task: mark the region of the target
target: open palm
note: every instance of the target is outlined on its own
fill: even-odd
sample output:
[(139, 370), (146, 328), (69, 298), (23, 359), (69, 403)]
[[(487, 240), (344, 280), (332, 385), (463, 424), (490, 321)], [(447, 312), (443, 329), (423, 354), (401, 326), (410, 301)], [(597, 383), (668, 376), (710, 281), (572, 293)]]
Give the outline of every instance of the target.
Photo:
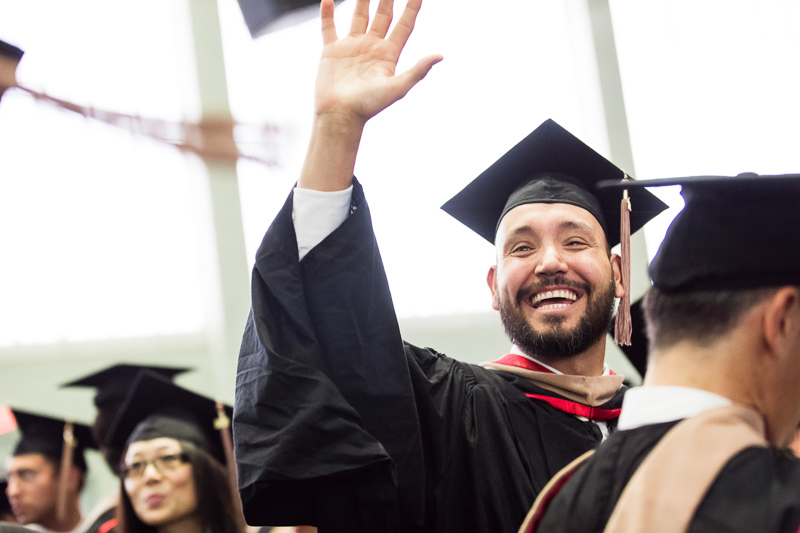
[(381, 0), (370, 28), (369, 23), (369, 0), (358, 0), (349, 34), (342, 39), (338, 38), (333, 19), (333, 0), (323, 0), (321, 6), (322, 32), (324, 46), (316, 83), (316, 115), (339, 114), (345, 117), (364, 122), (404, 96), (415, 84), (423, 78), (434, 64), (441, 60), (441, 56), (428, 56), (404, 73), (396, 75), (395, 70), (400, 55), (412, 31), (422, 0), (410, 0), (391, 34), (386, 36), (392, 21), (393, 11), (392, 0)]

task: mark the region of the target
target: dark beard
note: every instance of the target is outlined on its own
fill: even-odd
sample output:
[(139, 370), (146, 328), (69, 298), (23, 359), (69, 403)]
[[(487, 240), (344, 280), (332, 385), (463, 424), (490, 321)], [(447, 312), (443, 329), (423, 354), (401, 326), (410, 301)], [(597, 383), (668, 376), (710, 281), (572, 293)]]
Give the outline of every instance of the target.
[[(526, 354), (546, 360), (555, 360), (569, 358), (586, 351), (610, 330), (614, 312), (615, 286), (613, 277), (605, 290), (596, 293), (587, 285), (578, 284), (560, 276), (524, 289), (519, 292), (514, 303), (504, 299), (500, 301), (500, 315), (508, 338)], [(587, 309), (577, 325), (570, 330), (560, 327), (567, 317), (561, 316), (545, 316), (546, 331), (535, 331), (522, 311), (521, 302), (525, 297), (553, 286), (572, 286), (583, 291), (587, 300)]]

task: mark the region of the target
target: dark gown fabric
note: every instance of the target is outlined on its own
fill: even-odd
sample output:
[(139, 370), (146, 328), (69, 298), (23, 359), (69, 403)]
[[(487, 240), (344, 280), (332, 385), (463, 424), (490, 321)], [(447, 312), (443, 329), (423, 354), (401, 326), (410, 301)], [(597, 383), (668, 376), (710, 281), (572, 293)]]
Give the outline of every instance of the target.
[(116, 505), (104, 511), (85, 531), (85, 533), (112, 533), (118, 531), (116, 518)]
[[(800, 526), (800, 461), (788, 452), (766, 447), (749, 447), (733, 457), (721, 471), (698, 507), (688, 529), (688, 533), (762, 533), (776, 532), (797, 533)], [(616, 432), (581, 467), (551, 501), (536, 529), (536, 533), (602, 533), (625, 486), (644, 459), (660, 440), (677, 422), (669, 422)], [(665, 486), (665, 499), (670, 496)]]
[[(538, 492), (560, 468), (602, 440), (597, 426), (525, 396), (529, 393), (560, 397), (513, 375), (463, 363), (430, 349), (403, 343), (361, 185), (355, 183), (349, 218), (299, 262), (293, 223), (291, 195), (268, 231), (257, 254), (252, 280), (252, 308), (244, 335), (238, 366), (233, 431), (243, 509), (250, 525), (316, 525), (322, 533), (457, 532), (516, 532)], [(621, 406), (622, 391), (600, 408), (615, 409)]]

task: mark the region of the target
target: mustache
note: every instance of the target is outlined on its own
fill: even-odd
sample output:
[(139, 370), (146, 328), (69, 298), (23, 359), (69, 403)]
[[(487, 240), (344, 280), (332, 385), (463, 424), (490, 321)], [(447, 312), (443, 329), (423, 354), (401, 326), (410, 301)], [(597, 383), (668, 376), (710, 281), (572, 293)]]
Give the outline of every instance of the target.
[(519, 290), (516, 296), (516, 303), (519, 305), (525, 299), (532, 295), (554, 287), (567, 287), (581, 291), (585, 294), (589, 294), (590, 290), (589, 284), (567, 279), (566, 277), (559, 275), (552, 278), (538, 281), (531, 284)]

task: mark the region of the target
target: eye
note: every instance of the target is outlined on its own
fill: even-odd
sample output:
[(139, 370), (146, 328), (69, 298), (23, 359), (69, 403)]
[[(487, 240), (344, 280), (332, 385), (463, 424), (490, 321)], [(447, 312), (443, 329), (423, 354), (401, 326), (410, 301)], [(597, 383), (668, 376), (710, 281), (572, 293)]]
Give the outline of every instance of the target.
[(36, 472), (32, 470), (27, 470), (19, 472), (18, 476), (21, 480), (25, 482), (29, 482), (34, 480), (36, 476)]
[(521, 254), (529, 252), (533, 250), (534, 249), (530, 246), (526, 244), (515, 245), (511, 250), (511, 254)]
[(571, 247), (587, 246), (588, 245), (585, 241), (577, 239), (570, 239), (566, 244), (566, 246)]
[(169, 468), (172, 467), (177, 466), (177, 464), (181, 462), (181, 456), (173, 454), (168, 454), (170, 455), (165, 455), (160, 457), (160, 461), (164, 466)]
[(148, 461), (138, 461), (123, 467), (122, 471), (123, 477), (127, 478), (130, 477), (137, 477), (141, 476), (145, 469)]

